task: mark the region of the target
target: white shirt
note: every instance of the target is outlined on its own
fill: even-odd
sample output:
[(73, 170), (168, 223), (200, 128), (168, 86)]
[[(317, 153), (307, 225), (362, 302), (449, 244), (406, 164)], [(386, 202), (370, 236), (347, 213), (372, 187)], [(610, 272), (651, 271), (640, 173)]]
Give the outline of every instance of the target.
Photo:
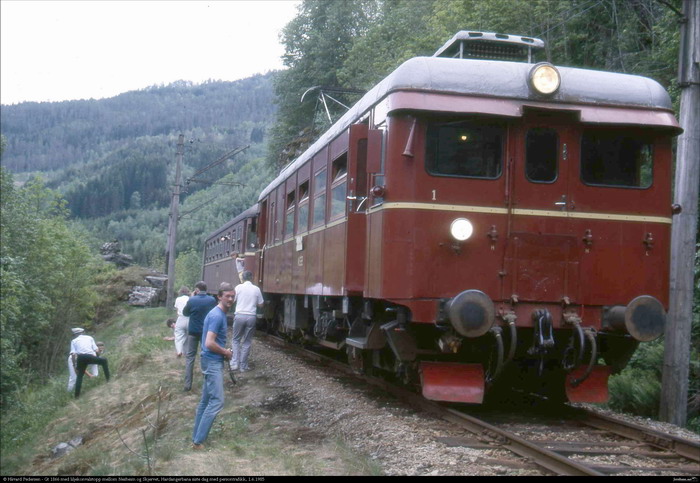
[(264, 301), (260, 289), (249, 281), (247, 281), (235, 287), (236, 297), (235, 296), (236, 306), (235, 314), (246, 315), (256, 315), (256, 311), (257, 305), (263, 304)]
[(183, 310), (189, 299), (189, 295), (181, 295), (175, 300), (174, 305), (177, 311), (178, 316), (183, 316)]
[(83, 354), (96, 355), (98, 349), (93, 338), (87, 335), (80, 335), (71, 341), (71, 354)]

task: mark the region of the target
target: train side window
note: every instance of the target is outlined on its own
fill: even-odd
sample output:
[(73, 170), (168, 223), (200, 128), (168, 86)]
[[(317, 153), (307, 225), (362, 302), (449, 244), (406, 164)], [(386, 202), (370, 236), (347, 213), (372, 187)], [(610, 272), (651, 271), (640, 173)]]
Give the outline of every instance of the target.
[(648, 188), (652, 185), (653, 169), (653, 150), (651, 144), (643, 140), (642, 136), (618, 130), (588, 130), (583, 133), (581, 144), (581, 179), (585, 184), (615, 187)]
[(324, 168), (314, 176), (314, 189), (313, 216), (312, 226), (317, 226), (322, 224), (325, 222), (326, 208), (326, 171)]
[(285, 204), (284, 189), (284, 185), (278, 188), (276, 196), (277, 200), (275, 216), (275, 242), (277, 243), (283, 239), (284, 221), (284, 216), (286, 207)]
[[(376, 125), (376, 130), (381, 131), (380, 146), (371, 146), (368, 139), (367, 154), (369, 160), (370, 156), (374, 157), (379, 156), (380, 160), (380, 168), (379, 172), (373, 175), (373, 186), (382, 186), (386, 183), (384, 174), (385, 169), (387, 138), (388, 131), (385, 121), (381, 125)], [(371, 206), (376, 206), (382, 204), (384, 201), (384, 197), (372, 195), (371, 198)]]
[(501, 175), (502, 167), (504, 128), (500, 125), (469, 122), (463, 121), (434, 123), (428, 126), (426, 144), (426, 169), (431, 175), (495, 179)]
[[(274, 229), (276, 225), (276, 220), (275, 222), (276, 214), (276, 205), (275, 201), (271, 201), (270, 206), (270, 214), (268, 222), (269, 224), (268, 229), (270, 244), (272, 244), (274, 235)], [(274, 197), (274, 192), (273, 195)]]
[(258, 243), (257, 232), (257, 218), (251, 218), (247, 224), (247, 232), (246, 239), (245, 243), (247, 244), (246, 248), (250, 248), (252, 249), (257, 248)]
[(529, 130), (526, 136), (526, 159), (525, 168), (526, 176), (529, 181), (542, 183), (556, 181), (558, 170), (557, 155), (558, 151), (559, 139), (556, 130), (549, 128), (534, 128)]
[(295, 196), (295, 190), (287, 194), (287, 206), (285, 218), (285, 239), (289, 238), (293, 235), (294, 231), (294, 218), (296, 205)]
[(309, 182), (308, 180), (300, 184), (299, 189), (298, 218), (297, 233), (302, 233), (308, 230), (309, 209)]
[(345, 211), (347, 203), (346, 199), (347, 193), (347, 152), (334, 161), (332, 165), (332, 175), (333, 179), (331, 187), (331, 209), (330, 220), (345, 215)]

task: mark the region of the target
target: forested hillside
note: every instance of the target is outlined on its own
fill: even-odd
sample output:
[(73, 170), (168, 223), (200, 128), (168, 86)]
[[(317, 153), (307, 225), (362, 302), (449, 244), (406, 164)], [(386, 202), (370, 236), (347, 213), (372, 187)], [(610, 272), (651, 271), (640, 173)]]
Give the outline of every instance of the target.
[[(174, 84), (125, 93), (110, 99), (21, 104), (2, 107), (1, 127), (6, 143), (2, 164), (20, 181), (38, 173), (49, 187), (63, 193), (71, 216), (79, 220), (95, 234), (94, 245), (117, 238), (121, 242), (123, 251), (134, 256), (138, 263), (162, 268), (171, 191), (175, 176), (176, 142), (181, 132), (186, 138), (183, 172), (183, 182), (236, 147), (251, 146), (231, 160), (203, 173), (185, 186), (181, 199), (184, 212), (203, 204), (199, 210), (183, 218), (178, 243), (179, 252), (199, 252), (203, 236), (257, 199), (257, 194), (271, 175), (257, 160), (263, 159), (266, 130), (274, 118), (276, 109), (272, 87), (273, 73), (233, 82), (208, 82), (197, 85), (182, 81)], [(211, 184), (228, 175), (229, 184), (234, 178), (243, 188)], [(241, 180), (235, 176), (243, 168)]]

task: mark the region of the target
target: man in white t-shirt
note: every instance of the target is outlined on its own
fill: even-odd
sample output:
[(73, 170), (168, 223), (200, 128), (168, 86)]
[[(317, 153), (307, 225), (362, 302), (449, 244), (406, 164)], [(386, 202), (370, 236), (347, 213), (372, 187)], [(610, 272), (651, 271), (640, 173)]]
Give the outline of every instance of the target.
[[(69, 379), (67, 388), (68, 392), (73, 392), (74, 390), (77, 379), (77, 375), (75, 371), (75, 367), (73, 363), (73, 355), (71, 353), (68, 358)], [(91, 364), (87, 366), (85, 374), (91, 377), (97, 377), (99, 373), (98, 365)], [(101, 354), (104, 349), (104, 343), (98, 341), (96, 344), (98, 348), (97, 355)], [(71, 330), (75, 336), (79, 336), (84, 330), (81, 328), (75, 328)]]
[(83, 376), (88, 365), (92, 364), (101, 365), (104, 371), (106, 380), (109, 381), (110, 375), (107, 359), (97, 356), (99, 349), (92, 337), (84, 334), (84, 329), (80, 328), (76, 328), (71, 331), (78, 336), (71, 343), (71, 358), (77, 377), (75, 388), (75, 398), (79, 397), (81, 390)]
[(183, 353), (185, 343), (187, 339), (187, 334), (189, 321), (189, 317), (185, 316), (183, 313), (184, 308), (187, 304), (190, 294), (189, 288), (183, 285), (179, 291), (179, 297), (175, 300), (174, 305), (178, 315), (174, 328), (174, 339), (176, 354), (177, 357), (181, 357)]
[(256, 326), (257, 312), (257, 308), (262, 306), (264, 301), (260, 289), (251, 282), (253, 275), (251, 271), (244, 271), (242, 275), (243, 283), (235, 287), (236, 297), (235, 296), (236, 308), (234, 317), (232, 345), (233, 354), (230, 363), (231, 370), (239, 370), (243, 372), (250, 370), (248, 362), (254, 331)]

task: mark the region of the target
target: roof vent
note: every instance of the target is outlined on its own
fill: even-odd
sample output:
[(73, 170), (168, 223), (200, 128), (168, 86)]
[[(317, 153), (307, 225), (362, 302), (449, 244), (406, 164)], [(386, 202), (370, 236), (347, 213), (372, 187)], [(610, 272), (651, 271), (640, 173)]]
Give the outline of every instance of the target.
[(499, 60), (526, 62), (531, 63), (535, 62), (535, 54), (539, 51), (543, 50), (545, 46), (544, 41), (534, 38), (488, 32), (472, 31), (460, 31), (450, 40), (446, 43), (433, 55), (434, 57), (465, 58)]

